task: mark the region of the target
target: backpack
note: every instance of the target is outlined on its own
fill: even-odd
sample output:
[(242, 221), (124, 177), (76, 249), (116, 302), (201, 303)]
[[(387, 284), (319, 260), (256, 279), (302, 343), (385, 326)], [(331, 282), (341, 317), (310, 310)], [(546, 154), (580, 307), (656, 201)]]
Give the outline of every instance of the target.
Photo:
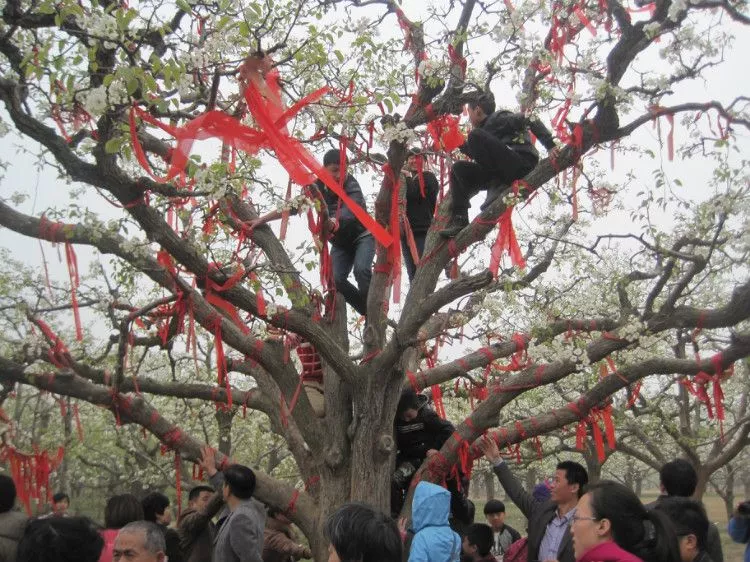
[(528, 543), (527, 538), (521, 538), (510, 545), (508, 550), (503, 557), (503, 562), (527, 562), (528, 556)]

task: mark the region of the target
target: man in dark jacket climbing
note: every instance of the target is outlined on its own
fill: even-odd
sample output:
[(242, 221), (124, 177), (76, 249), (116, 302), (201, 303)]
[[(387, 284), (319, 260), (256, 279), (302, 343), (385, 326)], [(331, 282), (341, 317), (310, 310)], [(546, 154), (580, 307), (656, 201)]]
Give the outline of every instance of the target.
[(469, 224), (468, 213), (471, 198), (481, 190), (488, 190), (488, 195), (482, 210), (514, 181), (527, 175), (538, 164), (539, 154), (531, 141), (530, 132), (536, 136), (549, 152), (556, 146), (552, 135), (542, 123), (525, 115), (504, 110), (495, 111), (495, 97), (488, 92), (468, 104), (469, 119), (473, 127), (466, 141), (459, 149), (474, 161), (458, 161), (453, 164), (450, 174), (450, 186), (452, 197), (452, 211), (449, 224), (440, 234), (445, 237), (453, 237)]
[[(407, 388), (403, 392), (398, 405), (395, 427), (397, 449), (396, 466), (392, 481), (392, 495), (391, 510), (396, 515), (400, 512), (412, 478), (425, 459), (436, 454), (455, 430), (454, 426), (448, 421), (440, 418), (434, 410), (427, 405), (428, 397), (418, 394), (412, 388)], [(467, 500), (468, 482), (458, 482), (456, 478), (446, 478), (446, 486), (451, 494), (451, 513), (458, 523), (466, 525), (471, 524), (473, 517), (472, 504)]]

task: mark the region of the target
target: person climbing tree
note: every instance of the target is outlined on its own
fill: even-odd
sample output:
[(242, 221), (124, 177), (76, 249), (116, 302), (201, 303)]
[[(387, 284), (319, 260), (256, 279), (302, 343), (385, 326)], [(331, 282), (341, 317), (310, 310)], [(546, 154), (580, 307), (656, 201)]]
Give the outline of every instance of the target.
[(492, 93), (486, 92), (467, 105), (472, 128), (465, 143), (459, 149), (474, 161), (456, 161), (451, 168), (449, 179), (452, 200), (451, 215), (448, 226), (439, 232), (443, 237), (450, 238), (455, 236), (469, 223), (468, 214), (471, 199), (479, 190), (488, 190), (488, 196), (481, 208), (485, 209), (498, 196), (502, 189), (531, 172), (538, 162), (539, 155), (531, 140), (530, 132), (536, 136), (549, 152), (556, 147), (554, 138), (547, 128), (538, 120), (506, 110), (495, 111), (495, 101)]

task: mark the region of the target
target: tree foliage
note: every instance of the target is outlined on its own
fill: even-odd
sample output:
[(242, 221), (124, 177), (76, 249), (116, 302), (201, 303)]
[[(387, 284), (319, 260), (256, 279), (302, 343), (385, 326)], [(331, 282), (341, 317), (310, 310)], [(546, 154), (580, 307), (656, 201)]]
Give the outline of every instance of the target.
[[(25, 236), (61, 245), (84, 326), (78, 340), (71, 324), (71, 287), (10, 266), (3, 274), (1, 380), (7, 389), (18, 383), (107, 408), (120, 423), (140, 425), (188, 462), (197, 458), (200, 446), (218, 435), (201, 429), (202, 406), (261, 412), (269, 429), (283, 437), (304, 485), (297, 486), (258, 470), (258, 497), (289, 512), (323, 558), (322, 521), (332, 509), (351, 498), (386, 507), (393, 450), (392, 421), (402, 385), (459, 387), (479, 402), (421, 476), (439, 481), (457, 461), (475, 455), (472, 443), (486, 430), (508, 447), (569, 425), (605, 429), (612, 402), (622, 408), (668, 379), (694, 380), (711, 390), (734, 362), (750, 354), (750, 301), (747, 174), (740, 134), (748, 130), (747, 98), (729, 88), (711, 100), (693, 86), (725, 64), (732, 38), (747, 26), (746, 5), (732, 0), (621, 2), (486, 3), (469, 0), (413, 8), (389, 0), (137, 3), (8, 0), (0, 24), (2, 127), (39, 152), (40, 168), (55, 171), (71, 186), (41, 213), (29, 208), (24, 187), (0, 200), (0, 225)], [(486, 88), (516, 91), (515, 108), (552, 122), (563, 147), (539, 162), (517, 195), (511, 186), (449, 244), (436, 234), (451, 204), (447, 195), (439, 207), (420, 267), (400, 306), (394, 307), (398, 244), (378, 245), (366, 323), (348, 323), (343, 301), (319, 294), (318, 255), (324, 243), (304, 234), (283, 241), (268, 227), (248, 229), (249, 221), (284, 199), (289, 156), (272, 143), (253, 148), (224, 140), (224, 145), (197, 146), (167, 182), (155, 180), (177, 165), (181, 152), (171, 137), (179, 128), (212, 111), (269, 136), (238, 87), (238, 65), (250, 53), (261, 53), (279, 75), (283, 102), (288, 108), (323, 86), (329, 93), (295, 112), (284, 144), (314, 148), (341, 146), (350, 152), (355, 172), (379, 184), (373, 214), (383, 229), (392, 229), (393, 182), (380, 166), (386, 161), (397, 179), (409, 142), (433, 143), (424, 126), (456, 113)], [(506, 209), (527, 203), (519, 233), (528, 267), (489, 271), (485, 241)], [(300, 385), (298, 367), (285, 344), (293, 333), (312, 343), (325, 363), (326, 417), (317, 419)], [(699, 198), (684, 192), (672, 154), (705, 173)], [(110, 261), (83, 274), (75, 271), (76, 252), (85, 246)], [(524, 415), (515, 402), (530, 391), (547, 406)], [(700, 357), (671, 351), (688, 334), (696, 334)], [(611, 207), (629, 218), (624, 230), (600, 218)], [(429, 158), (436, 170), (448, 170), (451, 156), (436, 149)], [(622, 176), (605, 169), (609, 154), (632, 167)], [(462, 273), (445, 281), (441, 273), (456, 260)], [(561, 387), (564, 400), (545, 402), (551, 387)], [(213, 382), (226, 364), (227, 382)], [(660, 138), (643, 134), (654, 123)]]

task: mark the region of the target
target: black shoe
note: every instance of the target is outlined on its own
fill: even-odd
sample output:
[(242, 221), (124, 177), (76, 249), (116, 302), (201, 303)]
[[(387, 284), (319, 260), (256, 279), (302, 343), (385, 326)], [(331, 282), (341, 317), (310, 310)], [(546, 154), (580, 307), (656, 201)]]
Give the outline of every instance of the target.
[(461, 213), (456, 215), (452, 215), (447, 227), (439, 232), (440, 236), (447, 238), (452, 238), (454, 237), (469, 224), (468, 215), (465, 213)]
[(506, 186), (502, 184), (498, 184), (489, 186), (487, 190), (487, 195), (485, 200), (480, 207), (480, 210), (483, 211), (487, 209), (505, 190)]

